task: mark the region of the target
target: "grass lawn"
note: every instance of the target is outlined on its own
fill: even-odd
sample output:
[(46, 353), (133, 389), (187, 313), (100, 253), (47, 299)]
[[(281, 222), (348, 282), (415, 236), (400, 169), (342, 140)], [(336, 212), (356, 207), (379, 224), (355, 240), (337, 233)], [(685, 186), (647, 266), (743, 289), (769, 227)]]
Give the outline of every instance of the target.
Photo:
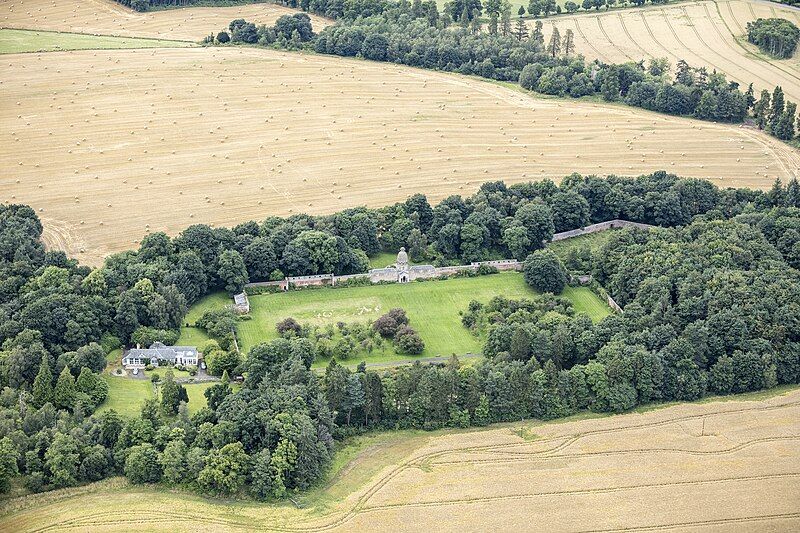
[(0, 29), (0, 54), (91, 49), (153, 48), (192, 46), (192, 43), (165, 40), (88, 35), (88, 34), (8, 29)]
[(608, 230), (584, 235), (559, 241), (548, 243), (547, 248), (551, 250), (564, 260), (571, 249), (581, 249), (587, 247), (593, 252), (598, 250), (608, 241), (615, 230)]
[(370, 268), (382, 268), (386, 267), (395, 263), (397, 257), (397, 253), (382, 252), (369, 259), (370, 264)]
[[(107, 399), (97, 410), (97, 414), (113, 409), (125, 417), (133, 417), (139, 415), (143, 401), (155, 397), (154, 388), (149, 378), (152, 372), (147, 372), (147, 379), (136, 379), (129, 377), (120, 377), (106, 374), (102, 375), (109, 385), (109, 394)], [(193, 414), (208, 404), (203, 392), (217, 382), (205, 382), (203, 383), (184, 383), (189, 399), (188, 406), (189, 413)], [(179, 372), (175, 371), (177, 378)]]
[[(287, 317), (292, 317), (304, 324), (325, 325), (341, 321), (347, 323), (371, 321), (395, 306), (405, 309), (414, 328), (418, 331), (425, 342), (427, 349), (418, 357), (447, 356), (451, 354), (481, 353), (482, 340), (461, 325), (459, 312), (466, 309), (470, 300), (488, 302), (493, 296), (500, 295), (512, 298), (536, 297), (537, 293), (525, 284), (521, 274), (511, 272), (487, 276), (405, 284), (396, 284), (334, 289), (328, 288), (293, 291), (286, 293), (256, 295), (250, 297), (252, 319), (239, 322), (240, 347), (245, 353), (255, 344), (277, 338), (275, 323)], [(590, 289), (568, 287), (563, 294), (572, 300), (577, 311), (587, 313), (594, 320), (600, 320), (611, 311)], [(228, 295), (216, 294), (203, 299), (190, 310), (187, 322), (191, 323), (206, 310), (228, 304)], [(365, 358), (368, 362), (379, 363), (413, 359), (413, 357), (397, 355), (388, 345), (385, 351), (376, 351)], [(201, 344), (204, 336), (201, 330), (183, 327), (180, 343), (193, 339)], [(326, 365), (327, 361), (316, 361), (315, 366)]]
[(123, 416), (128, 417), (138, 416), (143, 401), (154, 397), (154, 389), (149, 379), (135, 379), (128, 377), (121, 377), (104, 374), (103, 377), (107, 382), (109, 386), (109, 392), (108, 397), (104, 403), (97, 409), (97, 413), (101, 413), (108, 410), (113, 409)]

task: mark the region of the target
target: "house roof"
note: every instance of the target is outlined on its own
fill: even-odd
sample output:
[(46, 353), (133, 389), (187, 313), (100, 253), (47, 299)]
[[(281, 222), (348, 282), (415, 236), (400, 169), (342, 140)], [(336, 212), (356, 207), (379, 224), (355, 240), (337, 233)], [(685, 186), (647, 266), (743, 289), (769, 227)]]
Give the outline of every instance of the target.
[(160, 342), (152, 343), (150, 348), (145, 349), (137, 348), (129, 350), (125, 357), (128, 358), (135, 358), (150, 359), (154, 357), (158, 359), (172, 361), (176, 360), (179, 354), (182, 356), (195, 356), (198, 354), (196, 346), (167, 346)]

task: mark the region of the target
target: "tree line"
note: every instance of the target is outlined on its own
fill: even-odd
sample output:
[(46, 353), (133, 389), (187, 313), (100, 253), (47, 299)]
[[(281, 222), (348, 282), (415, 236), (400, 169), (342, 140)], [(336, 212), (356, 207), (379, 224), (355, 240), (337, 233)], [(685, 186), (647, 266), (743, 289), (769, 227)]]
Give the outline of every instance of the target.
[[(655, 400), (694, 399), (708, 393), (742, 392), (797, 381), (800, 238), (800, 187), (795, 179), (766, 193), (744, 189), (720, 189), (703, 180), (685, 180), (660, 172), (633, 179), (572, 175), (558, 186), (548, 181), (507, 186), (501, 182), (486, 183), (471, 197), (452, 196), (432, 207), (421, 194), (382, 209), (354, 209), (321, 218), (302, 215), (241, 224), (232, 229), (195, 225), (173, 238), (160, 234), (147, 235), (138, 250), (113, 255), (94, 271), (41, 244), (42, 224), (29, 206), (0, 205), (0, 421), (0, 487), (20, 473), (29, 490), (48, 490), (123, 473), (135, 482), (163, 481), (223, 495), (247, 490), (257, 497), (279, 497), (287, 490), (306, 488), (323, 474), (334, 449), (334, 438), (370, 428), (466, 426), (533, 416), (551, 418), (586, 408), (618, 411)], [(182, 324), (188, 304), (241, 278), (269, 276), (274, 268), (351, 267), (336, 260), (406, 245), (414, 253), (457, 262), (489, 252), (528, 256), (554, 232), (616, 217), (667, 226), (660, 230), (616, 232), (600, 252), (581, 259), (626, 311), (595, 324), (556, 296), (527, 301), (474, 302), (462, 312), (464, 325), (486, 336), (485, 361), (474, 367), (423, 365), (377, 373), (362, 367), (354, 372), (333, 362), (322, 379), (309, 370), (321, 350), (346, 360), (349, 348), (321, 335), (310, 340), (292, 323), (280, 324), (283, 338), (256, 346), (244, 357), (218, 345), (210, 359), (225, 379), (207, 391), (208, 407), (188, 417), (185, 392), (169, 375), (160, 386), (160, 399), (145, 403), (140, 416), (126, 420), (113, 412), (90, 415), (108, 392), (98, 375), (110, 350), (135, 338), (157, 338)], [(543, 252), (526, 262), (526, 278), (556, 292), (564, 279), (563, 265)], [(371, 326), (384, 339), (419, 350), (399, 311)], [(335, 336), (361, 342), (376, 338), (345, 325)], [(210, 317), (203, 327), (226, 331), (225, 317)], [(226, 376), (244, 375), (243, 389), (234, 393)]]
[[(300, 15), (282, 17), (274, 27), (258, 26), (240, 19), (230, 23), (231, 35), (224, 31), (206, 42), (225, 43), (229, 41), (290, 49), (312, 49), (319, 53), (349, 57), (356, 57), (478, 76), (496, 80), (518, 82), (523, 88), (545, 94), (567, 97), (601, 96), (605, 101), (619, 101), (629, 105), (673, 115), (693, 117), (704, 120), (738, 123), (751, 118), (760, 125), (763, 113), (754, 96), (752, 84), (743, 92), (737, 83), (727, 80), (725, 74), (692, 67), (682, 60), (677, 62), (675, 78), (670, 77), (670, 63), (664, 58), (620, 64), (607, 64), (597, 60), (589, 62), (575, 52), (574, 33), (569, 29), (562, 35), (556, 27), (546, 39), (541, 21), (536, 21), (532, 32), (520, 16), (514, 26), (507, 7), (495, 0), (484, 3), (489, 17), (488, 31), (484, 31), (479, 16), (480, 1), (447, 4), (463, 10), (459, 18), (453, 19), (445, 8), (443, 16), (419, 3), (381, 1), (376, 4), (355, 2), (350, 4), (355, 11), (339, 17), (338, 21), (318, 34), (312, 33), (310, 20)], [(770, 109), (771, 125), (765, 131), (789, 142), (796, 137), (797, 111), (794, 103), (787, 103), (778, 113)]]
[(258, 3), (266, 3), (266, 0), (114, 0), (117, 2), (138, 12), (145, 12), (155, 9), (159, 9), (179, 7), (218, 6), (231, 6)]

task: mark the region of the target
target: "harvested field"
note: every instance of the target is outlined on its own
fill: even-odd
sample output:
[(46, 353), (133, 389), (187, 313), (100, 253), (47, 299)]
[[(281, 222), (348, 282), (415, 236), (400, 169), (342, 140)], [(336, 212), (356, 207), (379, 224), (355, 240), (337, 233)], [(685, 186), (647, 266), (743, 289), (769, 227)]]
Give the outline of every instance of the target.
[[(135, 529), (153, 531), (235, 530), (306, 531), (474, 531), (479, 530), (616, 531), (641, 530), (786, 531), (800, 528), (800, 447), (800, 392), (796, 389), (773, 398), (685, 404), (637, 414), (545, 424), (528, 423), (508, 424), (485, 430), (406, 435), (407, 447), (388, 437), (383, 445), (379, 437), (351, 461), (359, 468), (340, 465), (328, 485), (308, 495), (305, 508), (204, 499), (194, 495), (176, 494), (154, 487), (135, 487), (118, 480), (5, 502), (0, 508), (0, 529), (15, 531), (47, 530), (120, 531)], [(374, 472), (368, 480), (359, 478), (362, 472)]]
[(800, 25), (800, 10), (773, 3), (745, 0), (712, 0), (665, 6), (656, 6), (643, 9), (631, 9), (604, 11), (551, 18), (543, 21), (546, 40), (555, 25), (563, 35), (568, 28), (574, 31), (577, 52), (589, 58), (615, 63), (644, 60), (656, 57), (666, 57), (673, 66), (681, 59), (696, 67), (701, 66), (724, 73), (745, 88), (752, 82), (757, 94), (762, 88), (772, 90), (776, 84), (782, 86), (789, 100), (800, 101), (800, 61), (796, 57), (788, 60), (776, 60), (761, 54), (757, 47), (747, 42), (746, 24), (758, 18), (781, 17)]
[[(268, 3), (226, 7), (198, 7), (163, 10), (143, 13), (138, 13), (110, 0), (57, 1), (53, 0), (10, 0), (0, 3), (0, 27), (59, 31), (137, 37), (144, 37), (179, 40), (198, 41), (208, 35), (225, 29), (232, 19), (242, 18), (258, 24), (272, 24), (281, 16), (299, 11)], [(313, 28), (318, 31), (331, 22), (321, 17), (312, 16)]]
[(302, 212), (323, 214), (358, 205), (382, 206), (421, 191), (435, 202), (452, 193), (472, 193), (484, 181), (498, 179), (516, 182), (548, 177), (557, 179), (572, 172), (634, 175), (664, 169), (682, 176), (712, 178), (718, 185), (768, 188), (777, 177), (786, 180), (800, 169), (800, 154), (783, 143), (751, 129), (666, 116), (627, 107), (532, 97), (496, 84), (458, 76), (365, 61), (246, 48), (189, 48), (173, 49), (58, 52), (5, 56), (0, 64), (0, 168), (0, 199), (31, 204), (45, 221), (47, 242), (93, 265), (108, 253), (131, 248), (150, 230), (173, 234), (196, 222), (230, 225), (243, 221)]

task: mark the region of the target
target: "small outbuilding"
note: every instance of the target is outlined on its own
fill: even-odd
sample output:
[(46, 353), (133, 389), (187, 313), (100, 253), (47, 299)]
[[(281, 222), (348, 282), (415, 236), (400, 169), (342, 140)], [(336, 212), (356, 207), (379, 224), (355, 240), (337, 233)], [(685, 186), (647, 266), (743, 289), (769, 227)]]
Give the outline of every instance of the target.
[(238, 294), (234, 295), (234, 301), (233, 310), (237, 313), (241, 314), (245, 314), (249, 313), (250, 309), (249, 300), (246, 291)]

